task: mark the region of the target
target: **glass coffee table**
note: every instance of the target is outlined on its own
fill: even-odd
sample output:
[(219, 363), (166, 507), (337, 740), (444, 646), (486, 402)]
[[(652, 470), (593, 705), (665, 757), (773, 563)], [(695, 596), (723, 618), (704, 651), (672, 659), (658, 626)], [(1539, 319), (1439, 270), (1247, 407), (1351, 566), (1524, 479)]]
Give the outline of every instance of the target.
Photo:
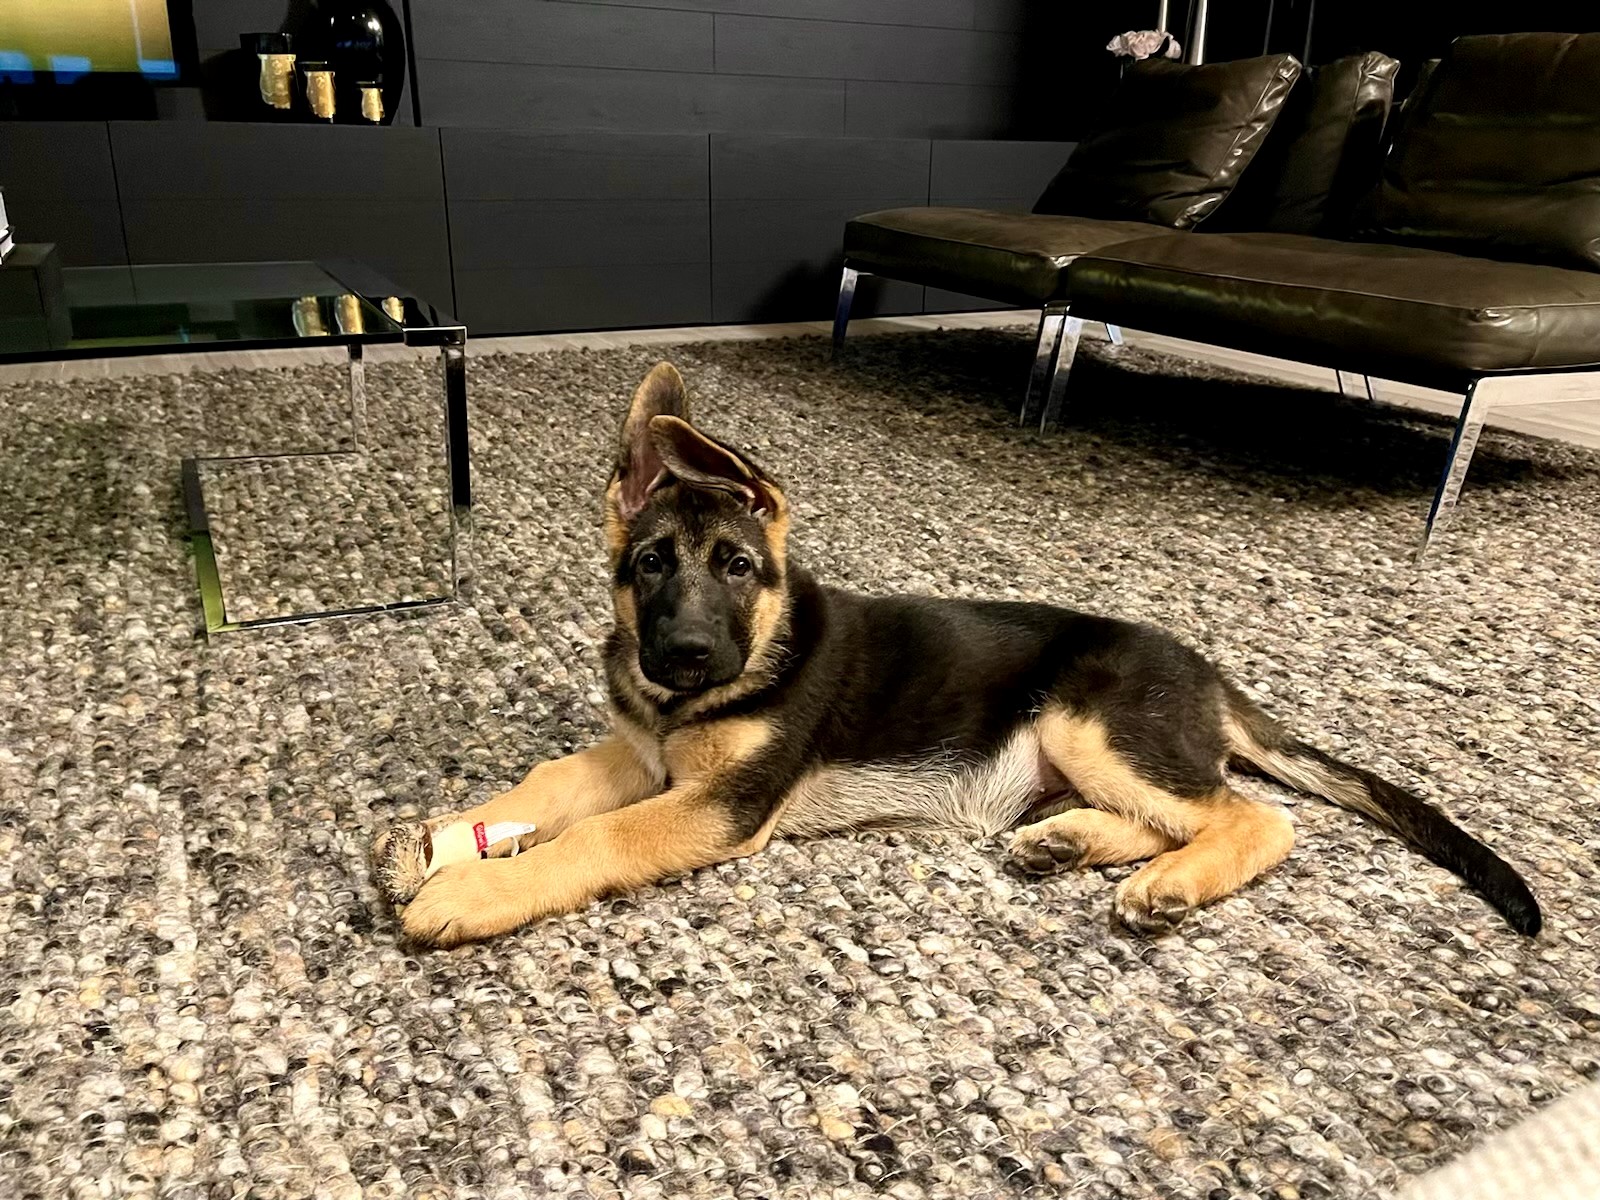
[[(465, 362), (466, 329), (450, 315), (354, 261), (310, 261), (69, 268), (60, 272), (61, 290), (49, 332), (9, 333), (0, 325), (0, 364), (181, 353), (344, 347), (348, 358), (350, 433), (347, 448), (183, 458), (181, 474), (206, 633), (439, 606), (459, 599), (471, 525), (471, 490), (468, 452)], [(262, 615), (229, 613), (204, 493), (203, 476), (209, 469), (239, 465), (292, 465), (292, 460), (355, 458), (367, 452), (365, 347), (382, 345), (438, 348), (440, 365), (448, 552), (438, 593)]]

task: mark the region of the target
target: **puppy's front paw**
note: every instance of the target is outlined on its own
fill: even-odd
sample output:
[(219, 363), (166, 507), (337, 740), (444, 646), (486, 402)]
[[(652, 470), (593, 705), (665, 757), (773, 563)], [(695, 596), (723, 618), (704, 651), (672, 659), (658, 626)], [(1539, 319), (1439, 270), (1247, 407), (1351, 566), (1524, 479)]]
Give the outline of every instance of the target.
[(447, 948), (513, 931), (534, 917), (553, 910), (538, 903), (535, 878), (535, 858), (532, 854), (509, 860), (492, 860), (446, 866), (433, 875), (400, 914), (405, 935), (421, 945)]
[(483, 927), (488, 907), (482, 889), (473, 886), (474, 865), (467, 865), (443, 869), (430, 879), (406, 906), (401, 915), (401, 924), (408, 938), (424, 946), (447, 948), (486, 937), (501, 930)]
[(370, 849), (374, 884), (392, 904), (406, 904), (418, 894), (426, 878), (429, 834), (427, 825), (421, 822), (401, 822), (392, 825), (377, 836)]

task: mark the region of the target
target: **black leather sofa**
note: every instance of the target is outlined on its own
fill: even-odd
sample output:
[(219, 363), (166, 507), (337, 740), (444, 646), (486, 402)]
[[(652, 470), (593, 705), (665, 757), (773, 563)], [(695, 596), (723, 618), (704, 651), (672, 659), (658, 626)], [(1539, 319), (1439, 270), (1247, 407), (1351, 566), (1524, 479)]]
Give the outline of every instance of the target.
[[(1394, 72), (1366, 55), (1311, 75), (1299, 115), (1280, 101), (1254, 154), (1208, 211), (1188, 223), (1148, 219), (1146, 234), (1066, 251), (1054, 292), (1031, 300), (1063, 323), (1033, 387), (1023, 408), (1045, 393), (1043, 425), (1060, 415), (1079, 322), (1093, 320), (1460, 392), (1463, 405), (1422, 542), (1424, 551), (1455, 506), (1486, 412), (1493, 407), (1600, 395), (1600, 34), (1521, 34), (1460, 38), (1413, 92), (1389, 136), (1372, 132)], [(912, 227), (909, 217), (868, 213), (846, 231), (846, 270), (902, 271), (877, 230)], [(1339, 123), (1334, 92), (1338, 72), (1362, 79), (1352, 93), (1372, 118)], [(949, 213), (946, 231), (970, 228), (975, 218)], [(973, 270), (968, 283), (990, 287), (993, 274)], [(963, 287), (946, 269), (939, 285)], [(1152, 147), (1144, 163), (1164, 157)]]
[(1324, 233), (1349, 213), (1353, 171), (1375, 162), (1398, 64), (1380, 54), (1367, 53), (1308, 72), (1286, 55), (1194, 67), (1159, 60), (1137, 64), (1110, 103), (1117, 120), (1080, 145), (1029, 213), (950, 207), (901, 208), (864, 214), (847, 223), (844, 241), (845, 267), (835, 325), (835, 344), (842, 345), (857, 278), (873, 273), (1044, 310), (1027, 403), (1036, 407), (1059, 343), (1075, 344), (1079, 322), (1067, 318), (1063, 296), (1067, 266), (1077, 256), (1122, 242), (1222, 221), (1233, 228), (1256, 219), (1258, 228)]

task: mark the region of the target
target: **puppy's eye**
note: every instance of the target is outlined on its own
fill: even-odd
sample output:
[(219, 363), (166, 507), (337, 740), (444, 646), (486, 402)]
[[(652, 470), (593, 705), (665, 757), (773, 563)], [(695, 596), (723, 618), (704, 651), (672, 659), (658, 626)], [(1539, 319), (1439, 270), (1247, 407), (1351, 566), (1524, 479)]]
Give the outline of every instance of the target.
[(728, 565), (728, 572), (730, 576), (741, 577), (747, 575), (753, 570), (753, 564), (748, 557), (741, 555), (733, 558)]
[(659, 574), (663, 568), (663, 561), (659, 555), (653, 552), (648, 552), (641, 556), (638, 562), (639, 570), (644, 574), (652, 575)]

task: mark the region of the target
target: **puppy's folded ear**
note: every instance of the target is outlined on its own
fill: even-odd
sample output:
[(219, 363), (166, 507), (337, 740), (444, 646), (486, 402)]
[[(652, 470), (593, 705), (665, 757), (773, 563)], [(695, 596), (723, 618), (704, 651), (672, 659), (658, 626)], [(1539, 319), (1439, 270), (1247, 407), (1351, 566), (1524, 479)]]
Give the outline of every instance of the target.
[(686, 421), (688, 413), (686, 390), (682, 377), (670, 362), (662, 361), (653, 368), (637, 388), (622, 426), (616, 475), (620, 487), (618, 501), (623, 520), (629, 520), (642, 509), (649, 495), (663, 481), (665, 466), (651, 436), (651, 421), (663, 415)]
[(685, 420), (673, 415), (660, 415), (651, 419), (649, 429), (655, 453), (671, 476), (689, 485), (727, 492), (743, 500), (755, 514), (773, 517), (779, 516), (783, 503), (782, 491), (760, 469), (736, 452), (699, 432)]

